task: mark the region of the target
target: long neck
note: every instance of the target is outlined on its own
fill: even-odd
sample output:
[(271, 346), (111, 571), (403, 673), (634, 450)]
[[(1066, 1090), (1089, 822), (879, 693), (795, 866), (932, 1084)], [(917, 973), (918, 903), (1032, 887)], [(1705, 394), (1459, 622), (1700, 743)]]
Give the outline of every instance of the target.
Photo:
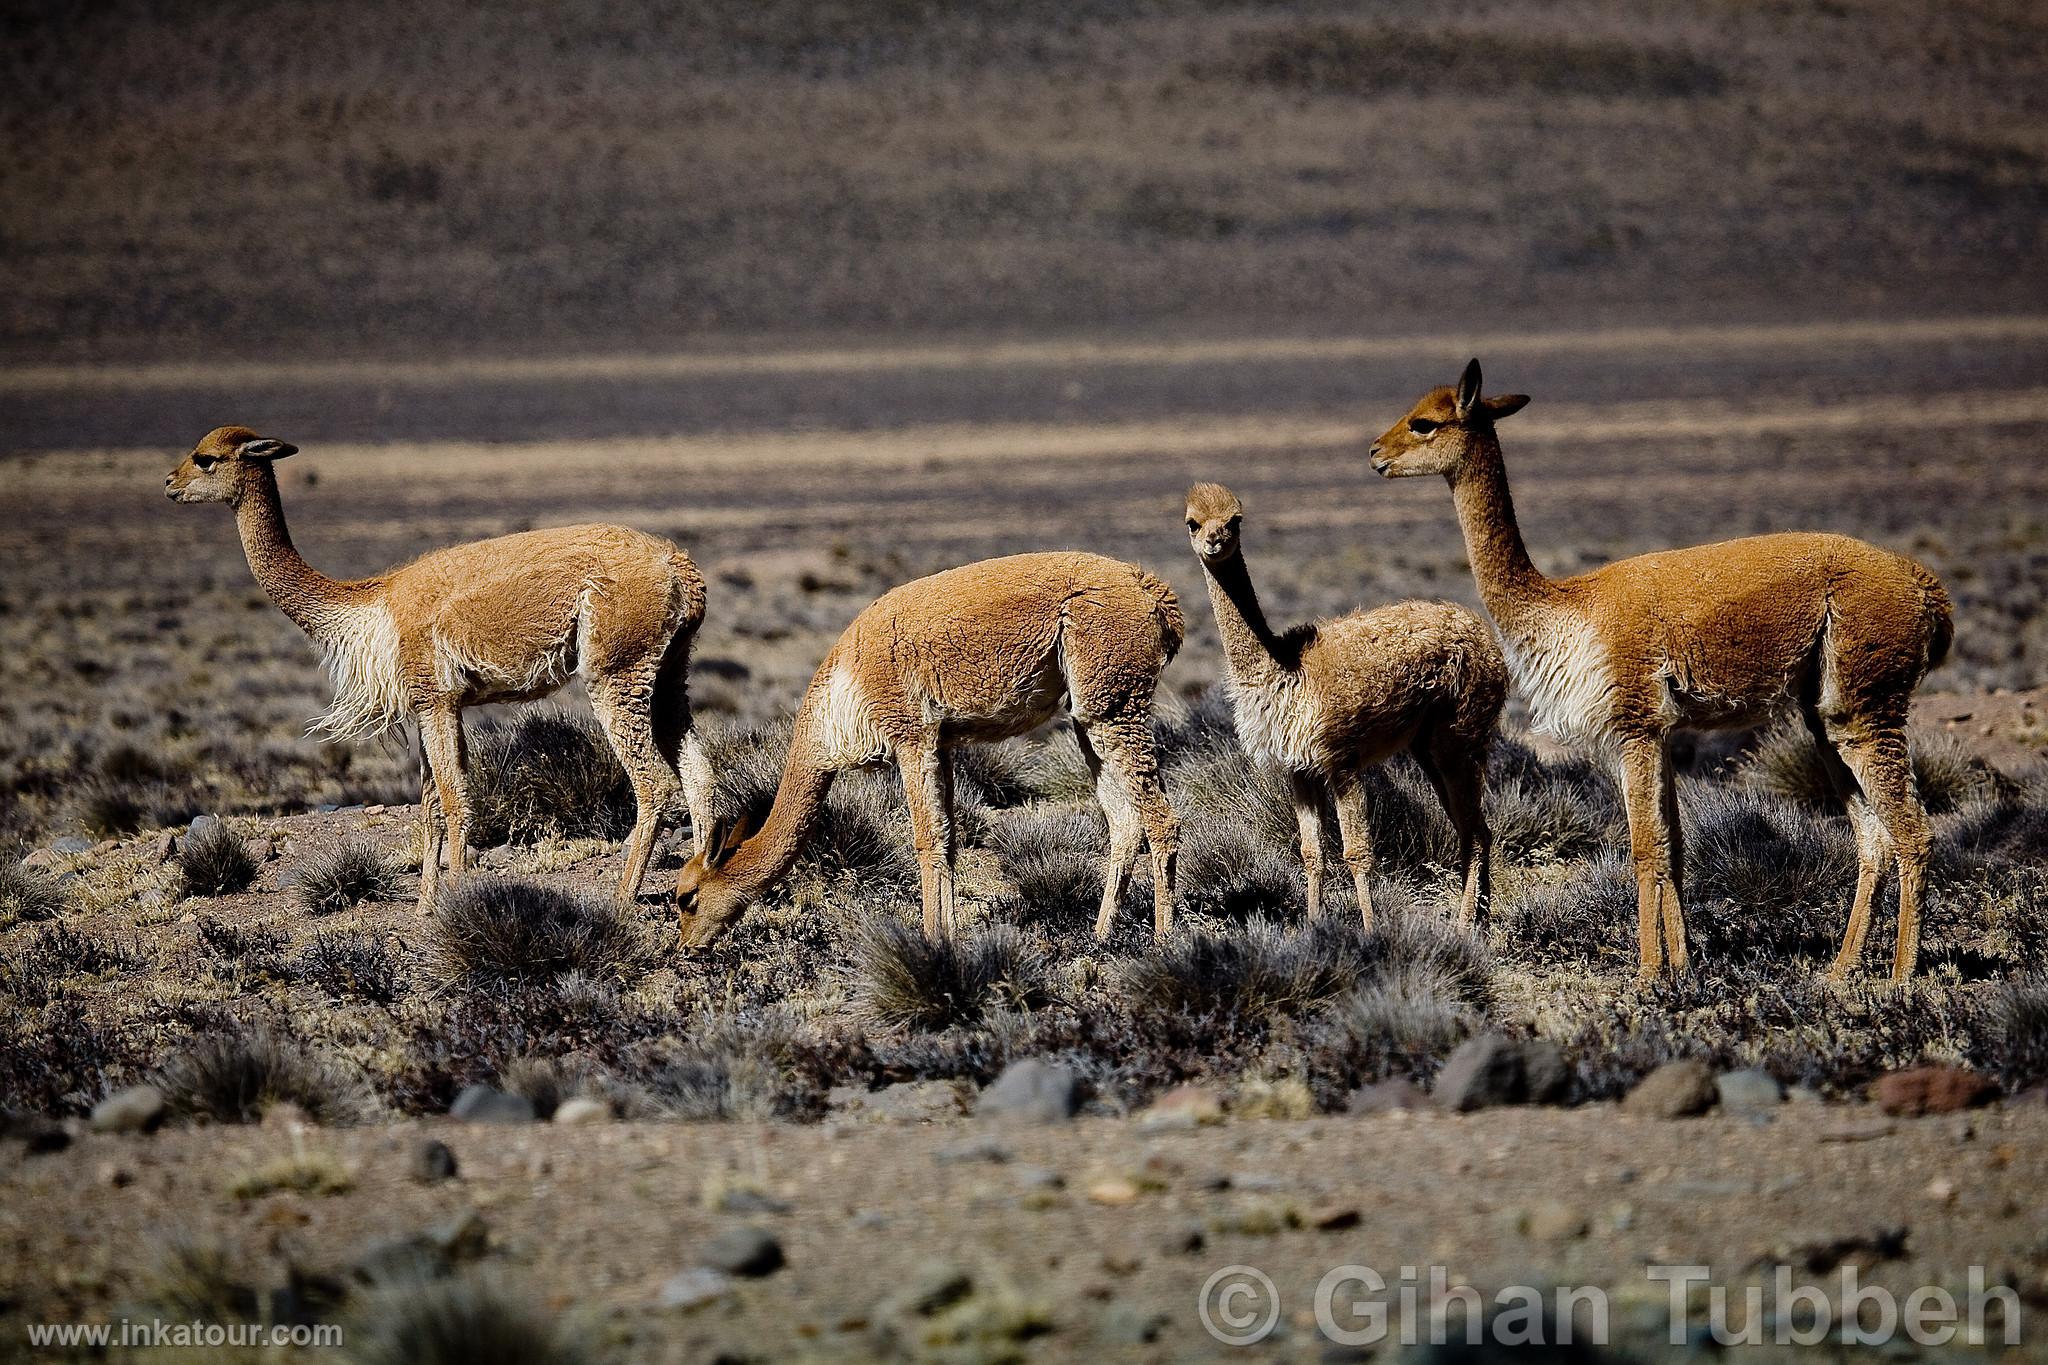
[(1484, 603), (1497, 622), (1504, 622), (1548, 595), (1552, 584), (1534, 567), (1522, 538), (1507, 481), (1498, 439), (1490, 430), (1478, 436), (1479, 444), (1451, 482), (1455, 504), (1472, 570)]
[(819, 820), (835, 771), (819, 763), (812, 737), (814, 710), (809, 700), (796, 720), (789, 752), (771, 810), (760, 830), (740, 844), (720, 869), (720, 877), (730, 889), (751, 902), (779, 881), (797, 860)]
[(328, 578), (314, 570), (295, 549), (285, 522), (274, 474), (264, 467), (256, 476), (253, 484), (236, 505), (237, 526), (251, 571), (269, 599), (306, 633), (320, 640), (329, 619), (327, 610), (358, 595), (351, 586)]
[(1219, 563), (1202, 560), (1210, 599), (1218, 624), (1227, 663), (1233, 682), (1254, 687), (1273, 678), (1283, 668), (1274, 652), (1274, 638), (1257, 599), (1241, 552)]

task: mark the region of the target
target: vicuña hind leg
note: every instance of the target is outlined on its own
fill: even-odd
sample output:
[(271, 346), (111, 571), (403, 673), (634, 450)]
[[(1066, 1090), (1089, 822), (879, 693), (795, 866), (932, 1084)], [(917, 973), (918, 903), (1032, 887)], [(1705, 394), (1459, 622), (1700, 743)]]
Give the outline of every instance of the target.
[(1462, 928), (1471, 928), (1490, 908), (1490, 830), (1483, 811), (1485, 768), (1483, 752), (1476, 756), (1468, 746), (1434, 736), (1427, 745), (1431, 761), (1424, 767), (1435, 772), (1437, 788), (1458, 842), (1458, 863), (1463, 877), (1458, 924)]
[(1837, 980), (1844, 979), (1860, 960), (1871, 917), (1874, 898), (1883, 881), (1885, 867), (1892, 854), (1889, 836), (1853, 773), (1841, 757), (1818, 714), (1809, 710), (1803, 717), (1815, 742), (1817, 755), (1836, 795), (1841, 799), (1857, 839), (1858, 873), (1842, 945), (1828, 975)]
[[(1892, 981), (1901, 983), (1911, 977), (1916, 967), (1919, 943), (1919, 914), (1931, 844), (1928, 822), (1914, 786), (1908, 747), (1902, 729), (1888, 729), (1877, 733), (1844, 737), (1836, 746), (1843, 762), (1850, 769), (1895, 852), (1900, 879), (1898, 927)], [(1864, 912), (1859, 923), (1853, 908), (1849, 935), (1832, 973), (1840, 979), (1857, 965), (1869, 917), (1868, 899), (1860, 896)]]
[(426, 721), (422, 716), (417, 722), (416, 742), (420, 771), (419, 826), (421, 850), (421, 875), (418, 908), (423, 914), (431, 909), (439, 889), (443, 851), (443, 824), (439, 793), (425, 743)]
[[(1134, 810), (1151, 858), (1155, 941), (1162, 941), (1171, 933), (1173, 885), (1177, 860), (1179, 822), (1165, 796), (1159, 776), (1148, 710), (1088, 723), (1089, 740), (1102, 761), (1103, 777), (1098, 782), (1098, 794), (1109, 787), (1114, 795)], [(1106, 884), (1103, 913), (1113, 916), (1115, 903)], [(1110, 815), (1114, 840), (1116, 816), (1106, 800), (1105, 813)], [(1106, 932), (1106, 921), (1098, 917), (1098, 937)]]
[(621, 902), (630, 906), (636, 899), (659, 838), (666, 815), (679, 790), (681, 782), (672, 763), (657, 744), (653, 715), (655, 667), (651, 665), (614, 673), (587, 682), (595, 715), (625, 771), (636, 797), (636, 821), (625, 847), (624, 866), (617, 893)]
[[(468, 844), (466, 778), (466, 745), (459, 712), (451, 707), (439, 707), (423, 714), (420, 725), (423, 743), (433, 774), (446, 829), (449, 880), (458, 883), (468, 871)], [(423, 884), (423, 909), (428, 898)]]
[(1664, 818), (1667, 758), (1660, 737), (1636, 736), (1622, 742), (1622, 783), (1630, 835), (1631, 853), (1638, 891), (1639, 980), (1652, 980), (1668, 966), (1675, 973), (1684, 971), (1688, 965), (1685, 931), (1676, 886), (1670, 882), (1670, 844)]
[(692, 640), (689, 634), (681, 631), (669, 642), (656, 678), (652, 710), (653, 731), (657, 753), (679, 782), (690, 822), (693, 852), (704, 853), (714, 806), (715, 779), (695, 729), (687, 689), (687, 671)]
[(1143, 826), (1135, 806), (1125, 796), (1120, 785), (1106, 768), (1090, 739), (1086, 728), (1076, 723), (1075, 736), (1108, 826), (1108, 849), (1103, 862), (1104, 887), (1094, 931), (1099, 941), (1110, 936), (1143, 839)]
[(1375, 866), (1376, 856), (1366, 808), (1364, 782), (1359, 775), (1354, 774), (1337, 781), (1334, 792), (1334, 802), (1344, 861), (1352, 879), (1362, 925), (1367, 931), (1373, 927), (1374, 912), (1369, 883)]

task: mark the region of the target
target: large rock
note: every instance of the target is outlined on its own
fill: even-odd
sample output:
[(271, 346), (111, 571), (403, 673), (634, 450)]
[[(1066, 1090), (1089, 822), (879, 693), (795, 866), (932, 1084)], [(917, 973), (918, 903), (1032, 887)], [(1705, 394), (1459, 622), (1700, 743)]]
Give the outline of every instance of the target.
[(152, 1131), (162, 1120), (167, 1108), (164, 1094), (152, 1085), (141, 1084), (131, 1086), (107, 1096), (92, 1111), (90, 1125), (93, 1131), (103, 1133), (127, 1133)]
[(965, 1113), (961, 1087), (949, 1079), (894, 1084), (874, 1091), (852, 1086), (834, 1086), (827, 1094), (827, 1104), (835, 1114), (871, 1122), (909, 1124), (927, 1124), (959, 1119)]
[(569, 1126), (584, 1126), (610, 1123), (612, 1116), (609, 1106), (599, 1100), (579, 1096), (564, 1101), (556, 1109), (552, 1120), (556, 1125)]
[(464, 1088), (450, 1107), (450, 1115), (458, 1120), (475, 1123), (516, 1124), (533, 1123), (537, 1117), (534, 1106), (526, 1097), (502, 1092), (481, 1084), (473, 1084)]
[(1452, 1052), (1439, 1073), (1433, 1093), (1439, 1106), (1459, 1113), (1503, 1105), (1556, 1102), (1562, 1097), (1568, 1081), (1568, 1070), (1556, 1045), (1540, 1039), (1517, 1041), (1498, 1034), (1485, 1034), (1467, 1040)]
[(1622, 1101), (1623, 1112), (1667, 1119), (1700, 1115), (1713, 1106), (1717, 1096), (1714, 1072), (1705, 1063), (1694, 1059), (1682, 1059), (1665, 1063), (1646, 1075)]
[(1784, 1087), (1767, 1072), (1753, 1068), (1723, 1073), (1715, 1079), (1716, 1093), (1721, 1110), (1731, 1115), (1749, 1116), (1771, 1113), (1784, 1102)]
[(411, 1179), (421, 1183), (438, 1183), (455, 1177), (458, 1173), (458, 1161), (451, 1149), (440, 1140), (428, 1138), (421, 1141), (414, 1147), (410, 1164)]
[(1990, 1077), (1964, 1068), (1942, 1065), (1925, 1065), (1885, 1074), (1871, 1085), (1871, 1097), (1885, 1113), (1902, 1117), (1952, 1113), (1988, 1104), (1998, 1096), (1998, 1086)]
[(762, 1277), (773, 1273), (786, 1263), (780, 1240), (768, 1229), (752, 1226), (741, 1226), (720, 1233), (704, 1245), (700, 1256), (706, 1266), (727, 1274), (749, 1277)]
[(977, 1116), (996, 1122), (1032, 1125), (1056, 1124), (1070, 1121), (1079, 1106), (1079, 1082), (1070, 1069), (1038, 1058), (1028, 1058), (1011, 1064), (982, 1094), (976, 1109)]

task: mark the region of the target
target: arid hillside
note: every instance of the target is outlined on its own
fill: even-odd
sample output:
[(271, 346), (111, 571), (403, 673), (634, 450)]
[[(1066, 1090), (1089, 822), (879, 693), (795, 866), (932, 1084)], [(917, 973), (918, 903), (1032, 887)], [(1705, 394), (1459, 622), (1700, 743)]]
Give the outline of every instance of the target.
[(2048, 12), (2025, 1), (1658, 4), (1518, 0), (1482, 6), (1213, 3), (1073, 4), (643, 0), (601, 6), (380, 0), (314, 7), (262, 0), (195, 6), (39, 2), (11, 7), (0, 46), (0, 354), (21, 359), (636, 349), (765, 334), (1286, 327), (1313, 331), (2026, 310), (2044, 301), (2048, 194)]

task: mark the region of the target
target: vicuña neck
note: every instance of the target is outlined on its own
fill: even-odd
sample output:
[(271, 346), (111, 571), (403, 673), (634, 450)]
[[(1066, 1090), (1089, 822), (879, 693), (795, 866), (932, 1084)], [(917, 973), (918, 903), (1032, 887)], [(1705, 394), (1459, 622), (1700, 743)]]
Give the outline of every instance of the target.
[(265, 469), (236, 506), (237, 526), (249, 567), (268, 598), (308, 635), (320, 640), (329, 622), (331, 608), (348, 604), (362, 593), (353, 585), (328, 578), (312, 568), (296, 550), (285, 522), (275, 476)]
[(740, 844), (720, 869), (720, 878), (751, 902), (784, 877), (797, 859), (818, 823), (835, 772), (819, 764), (810, 736), (812, 709), (808, 702), (797, 718), (788, 755), (770, 813), (760, 830)]
[(1283, 667), (1274, 650), (1274, 637), (1264, 617), (1241, 552), (1217, 564), (1202, 559), (1208, 590), (1225, 652), (1227, 666), (1234, 682), (1255, 687), (1272, 679)]
[(1522, 609), (1548, 597), (1551, 583), (1533, 566), (1521, 534), (1508, 485), (1498, 439), (1490, 430), (1479, 437), (1479, 444), (1451, 485), (1470, 564), (1484, 604), (1497, 622), (1504, 624)]

